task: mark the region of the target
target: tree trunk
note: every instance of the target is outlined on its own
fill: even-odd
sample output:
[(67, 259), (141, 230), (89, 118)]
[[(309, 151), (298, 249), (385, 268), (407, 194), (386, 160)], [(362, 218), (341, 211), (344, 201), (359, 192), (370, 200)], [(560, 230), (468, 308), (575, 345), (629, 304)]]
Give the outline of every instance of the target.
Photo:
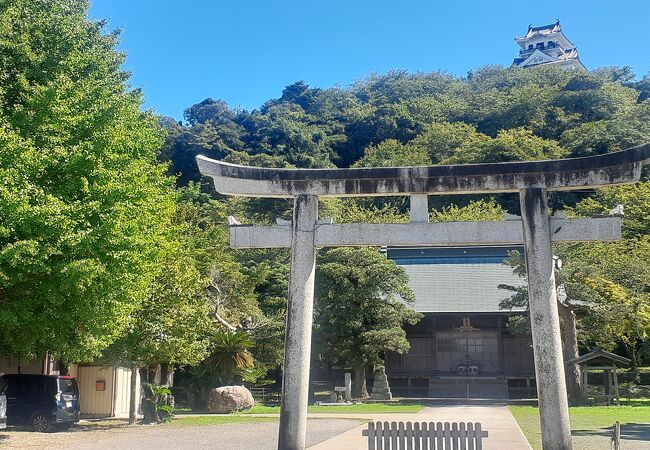
[(314, 378), (315, 372), (314, 367), (310, 367), (309, 383), (308, 392), (308, 404), (311, 405), (316, 403), (315, 386), (314, 382)]
[(365, 399), (369, 397), (367, 389), (366, 381), (366, 377), (365, 364), (362, 363), (355, 366), (355, 398)]
[(147, 372), (147, 382), (148, 382), (158, 387), (161, 383), (160, 374), (160, 365), (152, 365), (148, 367)]
[(137, 383), (138, 369), (136, 365), (132, 365), (131, 370), (130, 396), (129, 413), (129, 424), (134, 424), (136, 420), (136, 399)]
[(170, 381), (171, 376), (170, 376), (173, 371), (170, 371), (170, 365), (167, 363), (161, 363), (160, 366), (160, 384), (163, 385), (171, 386), (171, 379)]
[(583, 394), (580, 383), (580, 372), (577, 365), (568, 363), (569, 360), (579, 357), (575, 315), (572, 309), (558, 300), (558, 310), (561, 321), (563, 340), (563, 354), (565, 363), (566, 383), (569, 404), (573, 406), (581, 404), (584, 402)]
[(625, 344), (626, 349), (630, 358), (630, 371), (633, 375), (633, 379), (636, 384), (640, 384), (640, 375), (637, 358), (636, 345), (634, 344)]

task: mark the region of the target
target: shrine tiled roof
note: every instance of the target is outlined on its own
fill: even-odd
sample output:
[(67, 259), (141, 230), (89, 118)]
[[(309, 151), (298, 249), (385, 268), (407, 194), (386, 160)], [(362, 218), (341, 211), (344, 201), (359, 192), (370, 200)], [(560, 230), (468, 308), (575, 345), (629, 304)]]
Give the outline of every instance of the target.
[(414, 308), (420, 312), (506, 312), (498, 306), (505, 299), (511, 296), (512, 292), (498, 288), (502, 284), (519, 287), (525, 285), (526, 281), (513, 273), (513, 269), (502, 262), (508, 257), (508, 251), (516, 250), (523, 254), (523, 248), (511, 247), (420, 248), (388, 248), (387, 256), (394, 261), (405, 270), (409, 277), (409, 284), (416, 297)]

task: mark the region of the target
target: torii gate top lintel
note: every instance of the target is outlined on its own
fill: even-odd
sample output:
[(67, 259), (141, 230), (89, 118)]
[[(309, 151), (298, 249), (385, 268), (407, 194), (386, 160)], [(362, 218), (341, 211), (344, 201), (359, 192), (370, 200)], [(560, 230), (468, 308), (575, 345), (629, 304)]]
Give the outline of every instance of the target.
[(404, 167), (311, 169), (290, 169), (241, 166), (211, 159), (202, 155), (196, 156), (200, 172), (214, 179), (215, 189), (222, 194), (240, 196), (288, 198), (303, 194), (321, 196), (378, 196), (424, 194), (470, 194), (515, 192), (534, 187), (543, 188), (550, 191), (583, 189), (630, 183), (639, 180), (643, 164), (650, 162), (650, 143), (617, 152), (594, 156), (552, 160), (475, 164)]

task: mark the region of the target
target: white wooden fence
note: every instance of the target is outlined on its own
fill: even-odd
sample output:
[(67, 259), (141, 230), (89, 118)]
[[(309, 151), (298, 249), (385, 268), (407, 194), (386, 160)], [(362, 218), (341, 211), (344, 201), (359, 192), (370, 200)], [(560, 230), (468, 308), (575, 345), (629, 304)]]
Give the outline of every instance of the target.
[(368, 437), (368, 450), (482, 450), (482, 439), (488, 437), (488, 431), (482, 431), (480, 423), (418, 422), (370, 422), (367, 430), (363, 430), (363, 435)]

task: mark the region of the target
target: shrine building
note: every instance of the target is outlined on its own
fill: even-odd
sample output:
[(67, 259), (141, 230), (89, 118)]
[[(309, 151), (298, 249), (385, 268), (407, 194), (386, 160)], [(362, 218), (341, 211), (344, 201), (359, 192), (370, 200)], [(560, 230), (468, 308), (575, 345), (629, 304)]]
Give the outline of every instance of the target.
[(516, 250), (523, 254), (522, 246), (506, 247), (410, 248), (387, 248), (387, 257), (403, 268), (409, 276), (409, 283), (416, 297), (414, 308), (425, 316), (415, 325), (405, 327), (410, 348), (407, 354), (387, 353), (385, 363), (390, 386), (394, 395), (409, 397), (510, 398), (531, 398), (536, 396), (532, 342), (530, 336), (515, 336), (507, 327), (509, 317), (528, 313), (522, 310), (518, 311), (505, 310), (500, 307), (501, 302), (512, 295), (511, 291), (498, 288), (502, 284), (517, 287), (525, 286), (526, 280), (514, 274), (512, 268), (504, 264), (510, 250)]

